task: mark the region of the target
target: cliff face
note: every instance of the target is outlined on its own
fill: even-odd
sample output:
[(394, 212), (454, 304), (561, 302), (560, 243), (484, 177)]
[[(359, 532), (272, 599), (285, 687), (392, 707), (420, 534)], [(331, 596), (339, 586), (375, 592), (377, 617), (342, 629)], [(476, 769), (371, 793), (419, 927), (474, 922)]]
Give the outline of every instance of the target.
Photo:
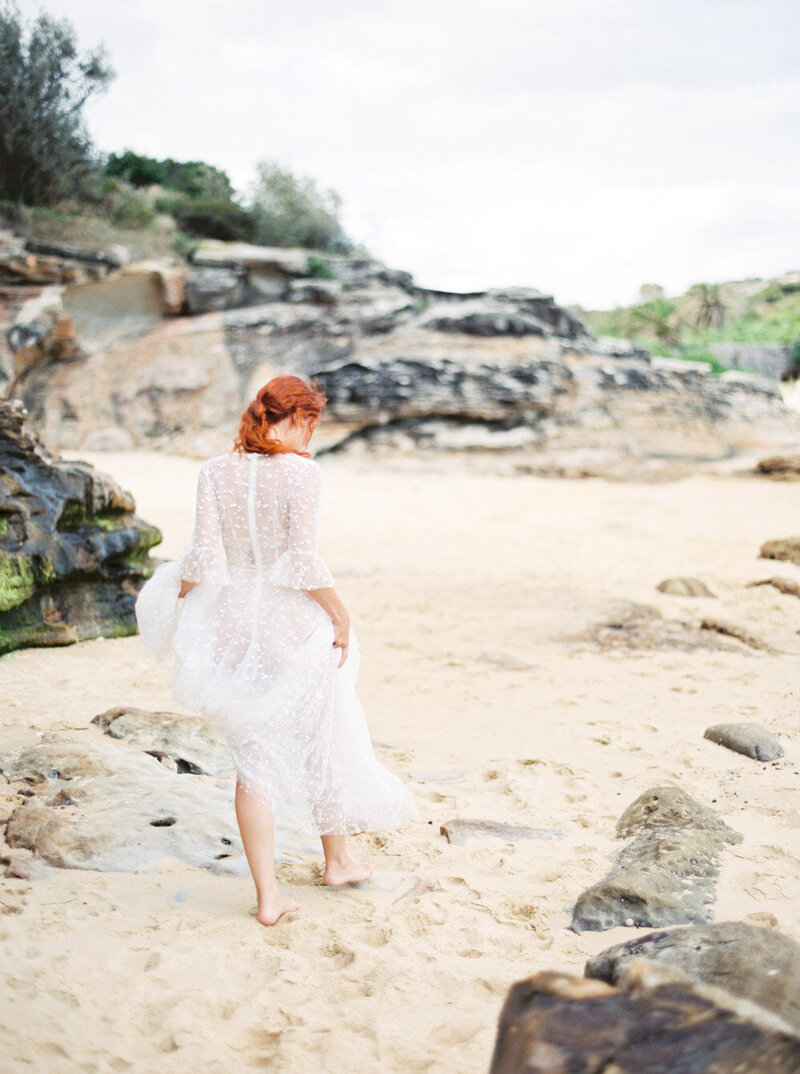
[(595, 340), (582, 323), (549, 296), (523, 287), (460, 295), (418, 287), (410, 276), (366, 258), (327, 257), (328, 280), (311, 276), (320, 266), (305, 252), (209, 243), (186, 271), (148, 262), (108, 271), (106, 277), (46, 289), (19, 310), (8, 336), (15, 354), (8, 393), (22, 399), (38, 429), (59, 448), (91, 449), (157, 446), (206, 454), (229, 447), (242, 409), (259, 385), (281, 371), (320, 378), (331, 402), (318, 439), (328, 449), (498, 449), (522, 451), (538, 466), (543, 453), (562, 452), (564, 472), (586, 469), (586, 452), (636, 460), (666, 456), (687, 461), (725, 458), (742, 451), (781, 450), (800, 440), (800, 418), (784, 408), (777, 385), (754, 378), (705, 376), (689, 363), (651, 362), (648, 354), (625, 343)]
[(135, 633), (133, 608), (139, 589), (152, 570), (148, 551), (162, 539), (158, 530), (134, 516), (134, 500), (110, 479), (84, 463), (68, 463), (51, 457), (26, 424), (21, 405), (0, 401), (0, 654), (24, 646), (62, 644), (93, 637)]

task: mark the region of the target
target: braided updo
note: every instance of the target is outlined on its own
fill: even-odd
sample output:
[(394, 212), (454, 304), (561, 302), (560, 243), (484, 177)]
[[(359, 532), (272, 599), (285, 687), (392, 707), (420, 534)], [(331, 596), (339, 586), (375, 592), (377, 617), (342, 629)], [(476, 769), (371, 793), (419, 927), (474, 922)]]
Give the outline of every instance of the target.
[(297, 451), (270, 434), (272, 426), (289, 416), (296, 415), (301, 418), (310, 417), (318, 418), (327, 403), (324, 393), (314, 381), (310, 385), (297, 376), (285, 375), (276, 377), (262, 387), (242, 415), (238, 435), (234, 443), (234, 450), (241, 453), (258, 453), (268, 455), (291, 452), (307, 456), (307, 452)]

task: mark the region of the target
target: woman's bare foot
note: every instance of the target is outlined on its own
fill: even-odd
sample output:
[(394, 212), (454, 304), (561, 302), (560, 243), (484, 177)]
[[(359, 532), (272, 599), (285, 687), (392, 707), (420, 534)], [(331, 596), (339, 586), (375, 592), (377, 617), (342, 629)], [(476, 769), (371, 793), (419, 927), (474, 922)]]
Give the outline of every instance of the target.
[(283, 895), (279, 890), (259, 900), (257, 918), (262, 925), (271, 926), (275, 924), (286, 914), (299, 910), (299, 904), (289, 897)]
[(324, 885), (333, 887), (348, 884), (354, 884), (368, 879), (373, 871), (371, 867), (358, 862), (347, 855), (344, 859), (333, 861), (327, 861), (323, 878)]

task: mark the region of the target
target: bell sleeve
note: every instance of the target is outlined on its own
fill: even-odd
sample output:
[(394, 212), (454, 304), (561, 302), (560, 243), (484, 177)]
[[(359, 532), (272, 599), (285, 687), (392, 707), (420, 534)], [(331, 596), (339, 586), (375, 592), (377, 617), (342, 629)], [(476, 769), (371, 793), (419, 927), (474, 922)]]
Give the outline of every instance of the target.
[(266, 577), (269, 583), (282, 587), (306, 590), (331, 587), (335, 584), (332, 574), (318, 553), (318, 543), (322, 482), (322, 471), (317, 463), (303, 465), (290, 492), (289, 515), (288, 549), (271, 566)]
[(175, 560), (160, 564), (139, 592), (135, 606), (135, 614), (141, 639), (146, 648), (159, 660), (165, 659), (172, 649), (183, 601), (178, 598), (182, 580), (220, 584), (224, 581), (225, 571), (220, 551), (220, 532), (219, 513), (213, 488), (207, 474), (202, 469), (198, 481), (195, 528), (191, 545)]
[(219, 508), (213, 486), (205, 469), (202, 469), (198, 478), (195, 525), (192, 541), (190, 545), (180, 558), (180, 578), (188, 581), (198, 583), (205, 581), (220, 582), (224, 580), (224, 571), (220, 548), (221, 529)]

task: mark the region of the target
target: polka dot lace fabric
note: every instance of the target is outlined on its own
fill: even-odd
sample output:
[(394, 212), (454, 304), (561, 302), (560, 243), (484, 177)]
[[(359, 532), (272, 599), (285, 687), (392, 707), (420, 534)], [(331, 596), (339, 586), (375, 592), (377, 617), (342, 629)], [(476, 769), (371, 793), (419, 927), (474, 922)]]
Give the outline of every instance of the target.
[[(343, 834), (396, 827), (418, 813), (408, 789), (376, 760), (355, 685), (359, 662), (358, 641), (351, 632), (349, 658), (340, 669), (330, 617), (305, 591), (334, 585), (331, 573), (317, 553), (322, 473), (318, 464), (294, 453), (269, 456), (233, 453), (208, 460), (199, 474), (195, 531), (191, 545), (178, 560), (160, 566), (139, 594), (136, 610), (142, 640), (159, 659), (175, 651), (174, 695), (182, 703), (211, 717), (227, 739), (241, 784), (270, 802), (280, 828), (316, 834)], [(198, 583), (184, 599), (178, 600), (181, 578)]]

